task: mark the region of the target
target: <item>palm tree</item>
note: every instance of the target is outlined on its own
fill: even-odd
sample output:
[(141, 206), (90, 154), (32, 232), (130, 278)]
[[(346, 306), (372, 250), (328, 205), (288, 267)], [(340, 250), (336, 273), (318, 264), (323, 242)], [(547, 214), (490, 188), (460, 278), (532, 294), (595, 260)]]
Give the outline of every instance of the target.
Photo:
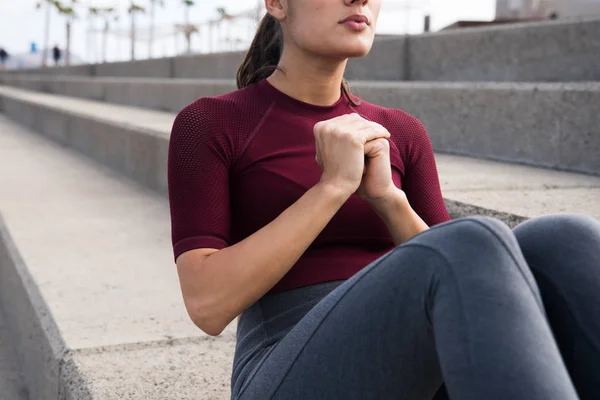
[(150, 28), (149, 43), (148, 58), (152, 58), (153, 45), (154, 41), (154, 37), (155, 15), (155, 10), (157, 2), (160, 7), (164, 7), (164, 0), (150, 0), (151, 4), (150, 15), (150, 21), (151, 19)]
[(66, 16), (66, 40), (65, 61), (65, 65), (68, 66), (70, 65), (71, 47), (71, 27), (73, 20), (77, 18), (77, 15), (74, 10), (73, 6), (77, 4), (77, 0), (70, 0), (71, 5), (63, 5), (60, 1), (56, 0), (54, 4), (60, 15)]
[(41, 0), (36, 3), (36, 9), (41, 9), (43, 3), (46, 5), (45, 25), (44, 34), (44, 41), (42, 57), (42, 67), (46, 67), (47, 63), (47, 56), (49, 44), (50, 19), (51, 15), (51, 9), (54, 5), (54, 0)]
[(131, 18), (131, 59), (135, 61), (135, 13), (145, 13), (145, 8), (139, 5), (135, 4), (133, 0), (131, 0), (130, 5), (128, 9), (128, 13), (130, 14)]
[[(90, 7), (89, 10), (90, 14), (94, 16), (103, 18), (104, 20), (103, 36), (102, 47), (102, 62), (106, 62), (107, 40), (110, 22), (109, 22), (116, 10), (113, 7), (105, 8)], [(118, 21), (118, 16), (114, 16), (114, 21)]]
[(194, 26), (190, 25), (190, 9), (196, 2), (192, 0), (182, 0), (182, 2), (185, 7), (184, 20), (184, 24), (183, 31), (186, 38), (187, 46), (187, 54), (191, 53), (191, 35), (199, 30)]

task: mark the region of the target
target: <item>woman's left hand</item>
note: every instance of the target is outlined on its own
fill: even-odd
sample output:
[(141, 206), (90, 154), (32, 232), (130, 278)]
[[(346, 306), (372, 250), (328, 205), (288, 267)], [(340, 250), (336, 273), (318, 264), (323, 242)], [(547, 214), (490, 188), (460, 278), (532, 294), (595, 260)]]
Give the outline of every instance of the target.
[[(390, 157), (390, 144), (388, 139), (380, 138), (368, 142), (364, 145), (365, 159), (365, 169), (361, 183), (356, 193), (362, 199), (370, 203), (374, 203), (384, 200), (389, 196), (397, 195), (398, 189), (392, 181), (392, 177)], [(373, 123), (375, 125), (374, 129), (386, 129), (380, 125)]]

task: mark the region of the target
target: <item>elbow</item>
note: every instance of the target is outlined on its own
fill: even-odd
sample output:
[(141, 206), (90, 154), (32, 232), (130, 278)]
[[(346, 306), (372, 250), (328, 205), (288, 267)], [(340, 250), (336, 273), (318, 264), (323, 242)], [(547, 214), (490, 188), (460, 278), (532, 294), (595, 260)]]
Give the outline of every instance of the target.
[(193, 308), (188, 308), (188, 313), (193, 323), (200, 329), (205, 333), (210, 336), (218, 336), (223, 332), (227, 325), (220, 320), (215, 313), (208, 312), (208, 307), (195, 307)]

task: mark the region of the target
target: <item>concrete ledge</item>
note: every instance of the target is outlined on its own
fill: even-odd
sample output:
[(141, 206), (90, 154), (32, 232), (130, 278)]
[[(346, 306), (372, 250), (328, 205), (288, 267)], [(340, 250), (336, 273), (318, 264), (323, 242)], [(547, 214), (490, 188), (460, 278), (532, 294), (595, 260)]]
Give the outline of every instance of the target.
[(174, 58), (170, 58), (150, 59), (125, 62), (96, 64), (95, 67), (95, 76), (133, 77), (173, 77), (173, 70)]
[(598, 111), (600, 103), (600, 82), (561, 84), (541, 83), (535, 84), (517, 83), (429, 83), (361, 82), (354, 85), (358, 94), (367, 101), (393, 108), (404, 110), (420, 119), (428, 130), (434, 149), (438, 151), (486, 158), (600, 175), (600, 115)]
[(371, 50), (367, 56), (360, 58), (354, 58), (349, 60), (346, 68), (345, 75), (346, 79), (351, 80), (363, 79), (367, 80), (405, 80), (408, 68), (407, 49), (409, 39), (405, 36), (398, 36), (396, 37), (382, 38), (375, 41)]
[(20, 368), (31, 399), (53, 399), (58, 398), (60, 361), (66, 350), (64, 341), (47, 305), (17, 248), (1, 213), (0, 216), (0, 306), (5, 317), (11, 341), (15, 350)]
[(173, 74), (169, 77), (178, 78), (201, 78), (224, 79), (235, 79), (239, 67), (246, 52), (227, 52), (229, 53), (211, 54), (205, 54), (175, 57), (174, 61)]
[[(0, 90), (0, 110), (25, 126), (34, 130), (65, 146), (70, 147), (130, 178), (158, 192), (166, 193), (167, 188), (166, 175), (166, 168), (168, 152), (168, 137), (173, 116), (142, 110), (138, 110), (138, 117), (155, 123), (131, 125), (126, 123), (130, 116), (130, 110), (114, 107), (111, 119), (99, 116), (110, 109), (103, 108), (97, 113), (87, 113), (64, 104), (55, 106), (51, 105), (52, 101), (42, 103), (29, 101), (21, 96), (4, 96)], [(154, 130), (149, 126), (155, 126)]]
[[(600, 117), (598, 111), (600, 100), (600, 83), (467, 83), (423, 82), (365, 82), (357, 81), (352, 83), (353, 92), (371, 103), (404, 110), (422, 120), (429, 133), (435, 150), (439, 151), (600, 175)], [(141, 79), (50, 77), (33, 76), (31, 77), (10, 79), (7, 84), (27, 89), (141, 107), (177, 112), (199, 97), (219, 95), (237, 89), (232, 80)]]
[(600, 81), (600, 63), (597, 58), (600, 53), (600, 18), (584, 20), (550, 21), (480, 28), (473, 28), (411, 36), (409, 43), (408, 57), (410, 66), (407, 76), (407, 80), (443, 81)]
[[(167, 192), (166, 165), (168, 153), (168, 139), (175, 114), (52, 95), (40, 94), (0, 86), (0, 106), (8, 116), (66, 146), (73, 148), (145, 186), (163, 194)], [(591, 176), (447, 155), (438, 154), (438, 165), (442, 182), (442, 187), (450, 200), (487, 210), (525, 217), (568, 211), (571, 203), (577, 205), (569, 211), (596, 214), (596, 208), (600, 206), (594, 199), (600, 186), (600, 178)], [(456, 137), (459, 143), (482, 143), (486, 136), (468, 138)], [(509, 198), (516, 199), (509, 208), (505, 208), (502, 199), (508, 190), (514, 191)], [(441, 133), (430, 129), (430, 135), (435, 143)], [(526, 190), (537, 192), (532, 198), (522, 197)], [(541, 213), (535, 199), (546, 205)], [(575, 192), (581, 200), (575, 203), (572, 197)], [(580, 156), (583, 160), (589, 153), (581, 152)], [(588, 141), (587, 146), (591, 149), (595, 142)], [(409, 98), (408, 94), (397, 98)], [(528, 182), (525, 186), (518, 182)], [(463, 215), (457, 211), (454, 215)], [(509, 217), (503, 219), (510, 222)]]

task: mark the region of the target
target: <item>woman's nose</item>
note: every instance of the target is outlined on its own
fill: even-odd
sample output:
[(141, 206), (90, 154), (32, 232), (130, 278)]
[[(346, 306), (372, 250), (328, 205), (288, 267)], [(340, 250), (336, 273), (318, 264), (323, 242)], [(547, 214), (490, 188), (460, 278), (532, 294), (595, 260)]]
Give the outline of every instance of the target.
[(349, 6), (357, 3), (361, 3), (363, 5), (367, 4), (369, 0), (344, 0), (344, 3)]

